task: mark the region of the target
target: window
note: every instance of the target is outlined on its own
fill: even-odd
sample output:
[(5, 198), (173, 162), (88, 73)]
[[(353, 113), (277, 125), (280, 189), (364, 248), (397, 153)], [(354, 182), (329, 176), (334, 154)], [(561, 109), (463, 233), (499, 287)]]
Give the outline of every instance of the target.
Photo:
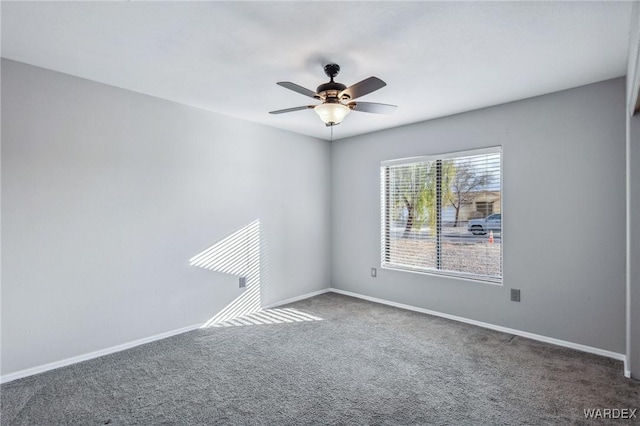
[(490, 215), (493, 214), (493, 202), (480, 201), (476, 201), (476, 211), (480, 212), (482, 217), (485, 217)]
[(386, 268), (432, 273), (473, 279), (498, 283), (502, 282), (501, 151), (499, 147), (452, 154), (385, 161), (381, 164), (382, 266)]

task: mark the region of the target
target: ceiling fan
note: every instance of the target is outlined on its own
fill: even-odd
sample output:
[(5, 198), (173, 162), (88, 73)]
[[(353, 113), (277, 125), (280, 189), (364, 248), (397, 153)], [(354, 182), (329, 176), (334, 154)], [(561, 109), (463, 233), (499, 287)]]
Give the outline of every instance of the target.
[(354, 100), (386, 86), (385, 82), (378, 78), (372, 76), (349, 87), (334, 81), (334, 77), (339, 73), (340, 69), (339, 65), (331, 63), (324, 67), (325, 74), (330, 77), (330, 81), (317, 87), (316, 92), (310, 90), (291, 82), (280, 82), (276, 84), (301, 94), (322, 101), (319, 105), (310, 105), (271, 111), (270, 114), (279, 114), (308, 109), (314, 109), (324, 123), (328, 126), (333, 126), (339, 124), (349, 112), (354, 111), (373, 113), (386, 114), (394, 112), (397, 106), (386, 104), (366, 102), (355, 102)]

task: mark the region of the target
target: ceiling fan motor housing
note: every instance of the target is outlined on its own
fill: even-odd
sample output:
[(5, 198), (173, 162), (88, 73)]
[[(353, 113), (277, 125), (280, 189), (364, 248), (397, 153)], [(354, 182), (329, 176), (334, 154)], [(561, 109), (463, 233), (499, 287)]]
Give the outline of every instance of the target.
[(334, 81), (334, 77), (339, 73), (340, 69), (339, 65), (335, 64), (327, 64), (324, 68), (325, 74), (330, 77), (330, 81), (321, 85), (317, 87), (316, 93), (323, 99), (330, 103), (334, 103), (339, 101), (338, 97), (341, 92), (345, 90), (347, 86), (343, 84)]
[(320, 96), (326, 99), (333, 98), (337, 98), (339, 93), (348, 88), (343, 84), (332, 81), (319, 85), (316, 91)]

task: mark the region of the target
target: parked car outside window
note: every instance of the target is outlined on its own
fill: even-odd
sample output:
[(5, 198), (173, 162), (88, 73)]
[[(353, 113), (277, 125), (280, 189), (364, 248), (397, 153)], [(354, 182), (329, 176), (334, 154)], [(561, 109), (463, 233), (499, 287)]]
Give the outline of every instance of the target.
[(467, 228), (469, 232), (471, 232), (475, 235), (483, 235), (490, 231), (497, 232), (501, 232), (501, 213), (489, 215), (485, 218), (481, 219), (475, 219), (469, 220)]

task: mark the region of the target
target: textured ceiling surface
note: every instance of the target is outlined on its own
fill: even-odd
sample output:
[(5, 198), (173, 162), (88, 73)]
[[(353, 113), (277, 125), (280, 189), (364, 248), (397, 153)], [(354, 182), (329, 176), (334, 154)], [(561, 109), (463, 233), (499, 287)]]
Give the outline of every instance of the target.
[(378, 76), (388, 85), (360, 100), (399, 105), (393, 116), (353, 112), (334, 128), (334, 140), (535, 96), (625, 75), (631, 12), (630, 2), (147, 2), (2, 2), (2, 56), (8, 58), (250, 121), (324, 139), (330, 138), (330, 132), (311, 109), (273, 116), (268, 111), (312, 104), (315, 100), (275, 85), (279, 81), (290, 81), (312, 90), (329, 79), (323, 73), (324, 64), (335, 61), (342, 69), (336, 80), (349, 86), (370, 76)]

